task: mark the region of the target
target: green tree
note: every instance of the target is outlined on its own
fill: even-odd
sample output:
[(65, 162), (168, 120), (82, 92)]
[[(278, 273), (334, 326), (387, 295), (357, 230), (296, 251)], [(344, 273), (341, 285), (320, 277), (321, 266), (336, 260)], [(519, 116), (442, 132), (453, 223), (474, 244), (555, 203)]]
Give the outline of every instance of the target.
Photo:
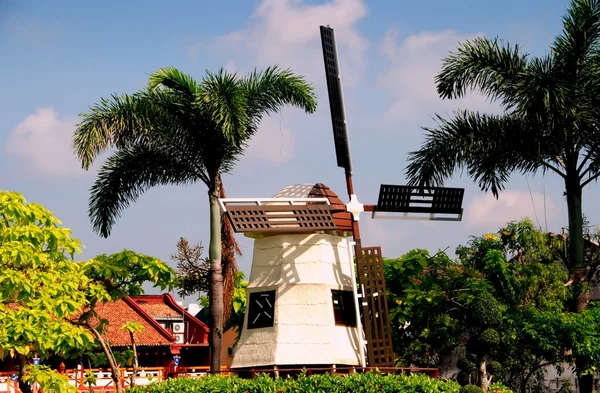
[[(70, 322), (87, 304), (87, 291), (102, 290), (86, 276), (83, 265), (73, 260), (75, 254), (80, 252), (81, 244), (77, 239), (73, 238), (69, 229), (60, 227), (60, 221), (40, 204), (30, 203), (19, 193), (0, 190), (0, 322), (0, 360), (10, 355), (18, 361), (20, 389), (24, 392), (30, 392), (30, 386), (25, 381), (27, 360), (36, 354), (44, 360), (53, 354), (69, 357), (94, 346), (93, 338), (88, 330)], [(35, 369), (34, 378), (40, 377), (42, 381), (57, 380), (51, 376), (43, 376), (44, 369)]]
[[(171, 259), (177, 262), (177, 272), (179, 279), (177, 284), (178, 288), (178, 294), (183, 297), (194, 295), (200, 295), (199, 299), (203, 308), (202, 310), (203, 318), (209, 320), (211, 316), (205, 311), (210, 309), (209, 297), (205, 295), (209, 292), (210, 286), (210, 259), (202, 257), (203, 247), (200, 243), (194, 245), (190, 245), (186, 238), (181, 238), (177, 245), (177, 253), (171, 255)], [(243, 323), (247, 297), (246, 290), (248, 283), (243, 272), (236, 271), (236, 277), (233, 283), (233, 291), (228, 310), (224, 310), (224, 331), (233, 326), (237, 331), (239, 337)]]
[[(442, 371), (454, 368), (449, 359), (459, 355), (460, 383), (476, 383), (485, 390), (492, 379), (503, 382), (517, 391), (525, 392), (530, 383), (541, 384), (545, 367), (571, 361), (564, 358), (565, 349), (579, 345), (571, 339), (565, 340), (567, 325), (552, 321), (569, 319), (567, 309), (568, 291), (564, 284), (566, 277), (561, 264), (554, 256), (561, 250), (554, 238), (535, 229), (530, 219), (517, 222), (511, 222), (497, 232), (474, 237), (466, 245), (456, 248), (457, 260), (451, 261), (442, 251), (431, 257), (425, 250), (414, 250), (396, 260), (386, 260), (384, 266), (389, 299), (391, 320), (396, 333), (394, 337), (395, 351), (400, 354), (400, 362), (405, 365), (440, 367)], [(587, 332), (580, 340), (590, 340)]]
[(0, 191), (0, 321), (0, 360), (10, 355), (19, 361), (19, 378), (22, 392), (30, 392), (30, 386), (25, 382), (27, 369), (33, 374), (27, 379), (53, 385), (60, 382), (61, 378), (44, 375), (46, 368), (26, 367), (27, 359), (37, 355), (43, 360), (53, 355), (73, 357), (83, 353), (90, 353), (100, 345), (112, 370), (112, 374), (118, 393), (122, 391), (117, 363), (109, 344), (102, 333), (108, 322), (96, 313), (96, 306), (100, 303), (117, 300), (127, 296), (143, 294), (143, 283), (150, 282), (162, 289), (171, 289), (173, 285), (174, 271), (163, 262), (155, 258), (127, 250), (111, 255), (100, 255), (87, 262), (74, 262), (75, 253), (80, 253), (81, 243), (72, 236), (69, 229), (60, 227), (60, 221), (49, 211), (39, 204), (28, 203), (20, 193)]
[[(84, 270), (87, 277), (96, 285), (95, 290), (86, 292), (87, 304), (77, 322), (91, 331), (101, 348), (111, 369), (111, 377), (114, 381), (117, 393), (122, 393), (123, 389), (121, 384), (119, 364), (109, 342), (103, 333), (109, 321), (98, 314), (96, 307), (100, 303), (116, 301), (126, 296), (136, 296), (144, 293), (143, 284), (150, 282), (162, 290), (172, 290), (174, 283), (175, 273), (168, 265), (156, 258), (134, 252), (130, 250), (124, 250), (121, 252), (109, 255), (99, 255), (84, 264)], [(134, 345), (133, 350), (133, 359), (137, 362), (137, 355)], [(138, 329), (133, 325), (126, 325), (126, 329)]]
[(124, 209), (145, 191), (155, 185), (203, 183), (208, 187), (210, 214), (210, 234), (209, 257), (211, 262), (210, 289), (212, 323), (210, 337), (212, 371), (220, 371), (221, 340), (223, 324), (223, 282), (221, 260), (221, 215), (218, 202), (222, 187), (221, 174), (230, 172), (251, 137), (257, 132), (262, 117), (288, 104), (313, 112), (316, 108), (314, 89), (301, 77), (275, 67), (240, 78), (221, 69), (217, 74), (207, 73), (200, 82), (174, 68), (161, 68), (150, 76), (148, 86), (132, 95), (115, 96), (102, 100), (85, 114), (74, 135), (75, 150), (84, 168), (88, 169), (100, 152), (112, 147), (118, 148), (102, 166), (91, 192), (89, 211), (94, 229), (103, 236), (108, 236), (114, 223)]
[(135, 386), (135, 380), (137, 376), (139, 366), (137, 350), (135, 340), (134, 333), (138, 333), (143, 331), (144, 326), (138, 323), (133, 322), (129, 321), (124, 324), (120, 329), (129, 333), (133, 354), (133, 370), (131, 376), (130, 386), (132, 387)]
[[(582, 189), (600, 176), (600, 66), (600, 0), (572, 0), (563, 20), (563, 32), (555, 38), (548, 54), (542, 57), (531, 57), (523, 53), (518, 45), (511, 45), (497, 39), (477, 38), (459, 45), (459, 49), (444, 59), (442, 70), (436, 77), (437, 89), (440, 97), (450, 99), (461, 98), (470, 90), (477, 90), (503, 107), (504, 113), (500, 115), (483, 114), (467, 110), (457, 111), (451, 119), (445, 119), (438, 115), (438, 127), (426, 129), (426, 139), (420, 150), (411, 153), (407, 170), (410, 185), (440, 185), (458, 169), (466, 168), (469, 176), (485, 191), (490, 191), (497, 197), (513, 171), (525, 174), (549, 170), (563, 178), (567, 203), (570, 237), (568, 254), (570, 274), (580, 282), (585, 276), (583, 233)], [(580, 311), (587, 306), (587, 296), (582, 293), (576, 309)]]

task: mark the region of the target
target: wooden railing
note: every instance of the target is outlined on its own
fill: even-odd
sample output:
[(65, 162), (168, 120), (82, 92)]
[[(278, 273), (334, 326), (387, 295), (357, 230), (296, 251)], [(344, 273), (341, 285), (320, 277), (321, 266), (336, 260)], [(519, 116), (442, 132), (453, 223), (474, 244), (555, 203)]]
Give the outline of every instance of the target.
[(21, 393), (17, 380), (17, 372), (0, 372), (0, 393)]
[[(67, 376), (70, 384), (80, 390), (88, 391), (90, 387), (85, 381), (87, 373), (92, 372), (96, 379), (96, 383), (91, 387), (95, 391), (103, 392), (116, 390), (110, 369), (101, 369), (93, 368), (91, 369), (61, 369), (60, 372)], [(161, 381), (167, 379), (167, 370), (161, 367), (140, 367), (138, 371), (137, 375), (134, 381), (137, 386), (147, 385), (153, 382)], [(123, 388), (129, 388), (131, 381), (131, 376), (134, 370), (130, 368), (120, 368), (120, 380)]]

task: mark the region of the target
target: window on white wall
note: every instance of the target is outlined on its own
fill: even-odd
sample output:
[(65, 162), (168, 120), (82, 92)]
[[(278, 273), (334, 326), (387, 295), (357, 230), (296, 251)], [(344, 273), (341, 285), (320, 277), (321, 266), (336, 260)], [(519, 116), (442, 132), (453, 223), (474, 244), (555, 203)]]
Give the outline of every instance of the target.
[(335, 323), (336, 325), (343, 326), (347, 326), (356, 327), (356, 313), (354, 295), (352, 291), (332, 290), (332, 299)]

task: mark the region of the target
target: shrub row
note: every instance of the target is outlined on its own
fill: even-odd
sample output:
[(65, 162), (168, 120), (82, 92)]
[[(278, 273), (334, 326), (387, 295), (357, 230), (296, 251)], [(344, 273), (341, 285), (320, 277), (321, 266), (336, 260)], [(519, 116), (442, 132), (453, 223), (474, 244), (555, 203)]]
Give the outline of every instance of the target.
[[(334, 392), (339, 393), (347, 392), (358, 393), (384, 393), (388, 392), (411, 393), (459, 393), (461, 388), (457, 381), (434, 379), (424, 375), (407, 376), (403, 375), (386, 375), (373, 372), (363, 374), (337, 375), (301, 375), (297, 378), (281, 378), (273, 379), (263, 374), (253, 379), (243, 379), (235, 377), (209, 376), (199, 379), (177, 378), (129, 389), (127, 393), (198, 393), (211, 392), (254, 393), (285, 393), (289, 392), (322, 393)], [(513, 393), (503, 386), (497, 385), (490, 388), (490, 393)]]

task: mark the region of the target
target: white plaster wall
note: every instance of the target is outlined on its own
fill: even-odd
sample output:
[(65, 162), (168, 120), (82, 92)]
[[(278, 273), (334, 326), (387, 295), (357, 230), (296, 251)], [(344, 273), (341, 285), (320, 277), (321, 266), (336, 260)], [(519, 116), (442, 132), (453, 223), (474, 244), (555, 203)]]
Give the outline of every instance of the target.
[[(248, 293), (266, 290), (277, 289), (275, 305), (274, 326), (270, 328), (244, 329), (237, 345), (231, 368), (251, 367), (273, 365), (334, 364), (360, 365), (358, 342), (358, 329), (344, 326), (335, 326), (331, 296), (331, 289), (351, 290), (351, 263), (348, 251), (349, 244), (345, 238), (326, 234), (313, 234), (309, 235), (279, 235), (255, 240), (253, 261), (248, 289)], [(247, 317), (244, 326), (247, 326)]]
[(279, 286), (283, 284), (326, 284), (336, 287), (346, 286), (351, 288), (351, 268), (348, 251), (348, 242), (346, 238), (327, 234), (316, 234), (304, 235), (297, 234), (293, 235), (281, 235), (255, 239), (253, 259), (248, 288)]

